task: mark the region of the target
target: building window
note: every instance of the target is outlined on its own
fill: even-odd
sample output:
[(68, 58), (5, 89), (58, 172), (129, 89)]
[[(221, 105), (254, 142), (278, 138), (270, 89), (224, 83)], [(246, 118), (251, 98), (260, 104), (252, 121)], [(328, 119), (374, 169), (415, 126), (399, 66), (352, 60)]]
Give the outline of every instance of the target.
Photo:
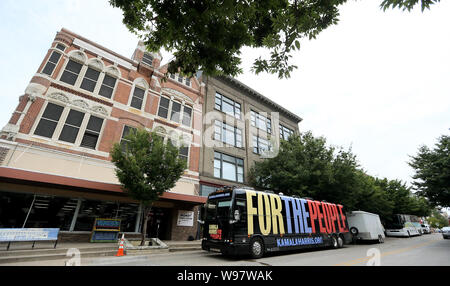
[(100, 133), (103, 123), (103, 119), (98, 117), (94, 116), (91, 115), (81, 142), (80, 146), (83, 147), (93, 149), (94, 149), (95, 151), (100, 134)]
[(117, 79), (116, 78), (109, 75), (105, 74), (101, 87), (99, 91), (99, 95), (103, 96), (110, 99), (112, 96), (113, 92), (116, 82)]
[(148, 53), (144, 53), (143, 57), (142, 62), (150, 66), (152, 66), (153, 61), (153, 57), (149, 54)]
[(62, 75), (60, 79), (61, 81), (71, 85), (74, 85), (77, 79), (83, 65), (79, 63), (72, 60), (69, 60)]
[(172, 105), (171, 116), (170, 120), (174, 121), (178, 123), (179, 123), (180, 119), (181, 105), (182, 104), (176, 101), (172, 101)]
[(218, 188), (216, 187), (211, 186), (207, 185), (200, 184), (200, 196), (202, 196), (206, 197), (210, 194), (218, 190)]
[(141, 109), (143, 104), (145, 92), (145, 90), (141, 88), (135, 86), (131, 102), (131, 106), (137, 109)]
[(42, 71), (42, 73), (47, 74), (47, 75), (51, 76), (61, 56), (61, 55), (59, 52), (53, 51), (47, 63)]
[(53, 134), (55, 130), (64, 108), (58, 105), (52, 103), (48, 103), (44, 112), (34, 132), (35, 135), (43, 136), (45, 137), (52, 138)]
[[(167, 142), (172, 145), (179, 149), (179, 155), (178, 153), (179, 158), (185, 161), (186, 162), (186, 166), (188, 166), (189, 148), (189, 147), (185, 142), (181, 142), (177, 140), (173, 139), (169, 139)], [(164, 137), (163, 140), (164, 142)]]
[(217, 120), (215, 120), (215, 124), (214, 139), (233, 146), (241, 148), (242, 146), (242, 130), (238, 128)]
[(58, 43), (56, 46), (56, 48), (62, 51), (65, 51), (65, 46), (61, 44)]
[(286, 127), (282, 125), (280, 125), (280, 139), (288, 140), (289, 137), (293, 134), (294, 134), (294, 131), (293, 130)]
[(165, 118), (167, 118), (168, 114), (169, 107), (170, 101), (169, 99), (164, 97), (160, 97), (160, 103), (158, 112), (158, 116)]
[(85, 114), (81, 112), (71, 109), (67, 117), (63, 128), (60, 134), (59, 139), (59, 140), (71, 143), (75, 143), (82, 121), (83, 123), (84, 116)]
[(132, 127), (125, 125), (123, 129), (123, 130), (120, 142), (121, 148), (122, 146), (122, 151), (125, 152), (126, 150), (126, 145), (130, 142), (129, 140), (125, 138), (131, 131), (136, 132), (137, 128), (133, 127)]
[(240, 119), (241, 117), (241, 105), (238, 103), (216, 92), (215, 99), (215, 109), (216, 109), (223, 112), (235, 117), (235, 118)]
[(183, 115), (182, 124), (189, 127), (191, 126), (192, 108), (191, 108), (187, 106), (183, 106)]
[(131, 204), (108, 201), (82, 200), (74, 229), (76, 231), (91, 231), (96, 218), (108, 218), (121, 219), (121, 223), (120, 230), (124, 232), (135, 232), (135, 225), (139, 207), (137, 204)]
[(179, 157), (186, 162), (186, 166), (190, 165), (188, 163), (189, 147), (190, 146), (181, 146), (179, 149)]
[(272, 151), (273, 149), (272, 145), (270, 141), (259, 137), (254, 135), (253, 136), (253, 152), (257, 154), (263, 154), (263, 153), (268, 151)]
[(218, 152), (214, 152), (214, 177), (238, 182), (243, 183), (244, 173), (243, 174), (244, 163), (242, 159), (231, 156)]
[(99, 78), (100, 72), (92, 68), (88, 67), (88, 69), (87, 69), (80, 87), (81, 88), (90, 92), (93, 92), (96, 86), (98, 78)]
[[(78, 145), (82, 147), (93, 149), (95, 150), (103, 124), (104, 119), (91, 115), (85, 116), (85, 113), (72, 109), (70, 109), (66, 118), (59, 124), (63, 124), (61, 132), (57, 135), (58, 140)], [(34, 133), (36, 135), (52, 138), (58, 124), (61, 118), (64, 108), (60, 106), (50, 103), (49, 102)], [(81, 141), (77, 139), (80, 133), (83, 134)]]
[(181, 122), (184, 125), (189, 127), (191, 126), (192, 112), (192, 107), (183, 104), (177, 101), (173, 100), (167, 98), (162, 96), (160, 100), (158, 112), (158, 116), (167, 119), (170, 112), (170, 120), (179, 123)]
[(260, 114), (252, 110), (251, 111), (251, 125), (258, 128), (263, 130), (268, 133), (271, 134), (271, 119)]
[(178, 81), (178, 82), (190, 87), (191, 85), (191, 77), (184, 77), (178, 74), (169, 74), (169, 77), (174, 80)]

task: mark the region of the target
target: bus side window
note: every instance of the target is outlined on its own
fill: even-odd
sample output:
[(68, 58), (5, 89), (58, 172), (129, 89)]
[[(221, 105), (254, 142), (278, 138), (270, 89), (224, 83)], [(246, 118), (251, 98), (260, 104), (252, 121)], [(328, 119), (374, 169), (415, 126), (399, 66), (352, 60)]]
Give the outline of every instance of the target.
[(235, 210), (239, 210), (240, 218), (239, 222), (244, 223), (246, 223), (247, 219), (247, 215), (246, 200), (242, 200), (238, 199), (236, 201), (236, 206)]

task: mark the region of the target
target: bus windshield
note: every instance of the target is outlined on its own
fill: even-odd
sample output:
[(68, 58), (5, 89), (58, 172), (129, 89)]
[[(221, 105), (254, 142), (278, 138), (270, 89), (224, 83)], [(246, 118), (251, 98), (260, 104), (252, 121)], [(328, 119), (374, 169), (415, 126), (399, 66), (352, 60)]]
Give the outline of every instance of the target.
[(228, 218), (230, 213), (231, 203), (232, 205), (231, 197), (230, 199), (220, 200), (208, 200), (206, 207), (206, 219), (208, 220), (212, 220), (218, 218)]

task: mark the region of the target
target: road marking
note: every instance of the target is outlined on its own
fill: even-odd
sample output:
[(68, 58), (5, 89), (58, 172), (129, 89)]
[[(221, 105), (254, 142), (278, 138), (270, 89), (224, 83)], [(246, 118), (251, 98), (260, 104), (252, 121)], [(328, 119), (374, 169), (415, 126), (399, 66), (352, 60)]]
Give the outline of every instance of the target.
[[(415, 249), (421, 247), (434, 243), (439, 242), (436, 240), (432, 241), (431, 241), (423, 243), (400, 249), (382, 253), (380, 256), (380, 258), (385, 256), (397, 254)], [(370, 256), (369, 257), (365, 257), (352, 260), (334, 265), (335, 266), (350, 266), (362, 263), (369, 260), (370, 259), (374, 257)]]

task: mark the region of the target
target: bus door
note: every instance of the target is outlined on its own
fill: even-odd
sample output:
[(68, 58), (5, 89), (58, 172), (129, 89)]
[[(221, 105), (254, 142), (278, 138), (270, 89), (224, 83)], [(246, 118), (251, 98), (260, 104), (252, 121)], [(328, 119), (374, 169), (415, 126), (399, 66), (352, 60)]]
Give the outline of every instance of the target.
[(222, 241), (229, 238), (230, 232), (230, 225), (229, 221), (231, 217), (230, 218), (231, 203), (232, 205), (231, 195), (227, 198), (219, 199), (208, 199), (206, 207), (205, 228), (205, 232), (206, 238), (214, 240)]

